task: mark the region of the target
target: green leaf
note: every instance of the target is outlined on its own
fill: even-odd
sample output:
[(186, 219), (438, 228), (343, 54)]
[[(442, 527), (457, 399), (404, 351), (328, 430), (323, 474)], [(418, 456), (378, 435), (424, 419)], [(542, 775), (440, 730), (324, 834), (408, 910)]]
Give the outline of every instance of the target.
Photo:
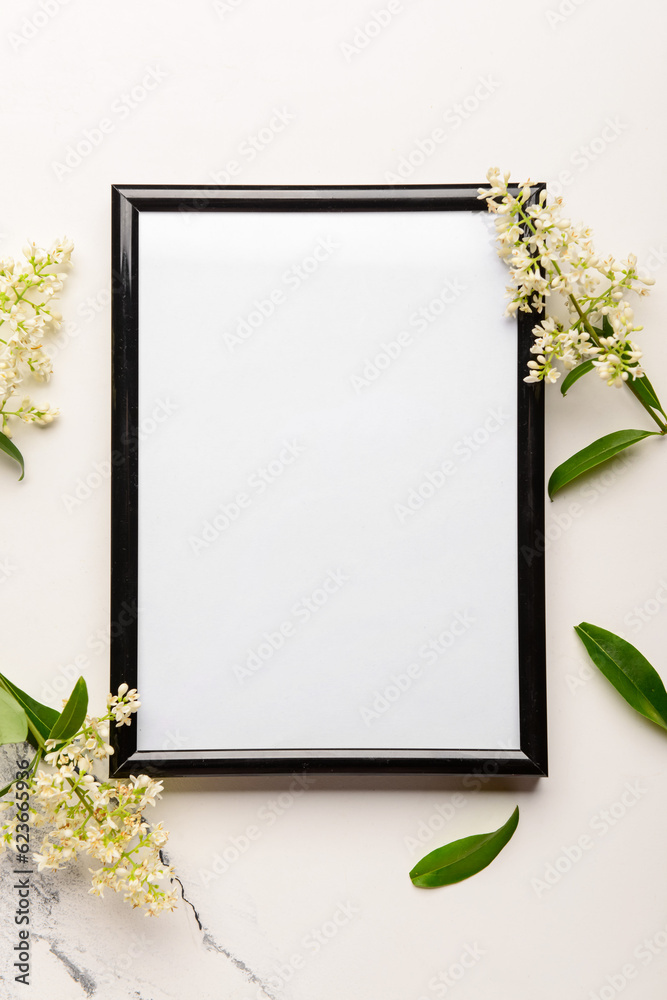
[(0, 688), (0, 745), (19, 743), (26, 741), (28, 732), (28, 721), (24, 710), (14, 697)]
[(86, 683), (83, 677), (79, 677), (65, 706), (50, 732), (49, 738), (60, 741), (67, 741), (78, 732), (85, 718), (88, 705), (88, 695)]
[(420, 860), (409, 874), (413, 884), (419, 887), (429, 888), (456, 883), (470, 877), (482, 870), (490, 864), (512, 837), (517, 827), (519, 819), (519, 808), (517, 807), (507, 822), (497, 830), (491, 833), (471, 836), (448, 844), (430, 853)]
[(599, 439), (577, 453), (556, 468), (549, 479), (548, 492), (550, 499), (563, 487), (584, 473), (607, 461), (626, 448), (640, 441), (649, 436), (660, 436), (659, 432), (631, 429), (613, 432)]
[[(57, 711), (40, 703), (33, 699), (10, 682), (7, 678), (0, 674), (0, 681), (3, 685), (22, 707), (29, 721), (44, 740), (48, 738), (51, 730), (59, 716)], [(39, 749), (39, 744), (34, 734), (29, 730), (28, 739), (35, 749)]]
[(561, 383), (560, 390), (563, 396), (565, 396), (570, 387), (580, 378), (594, 368), (593, 361), (591, 360), (586, 360), (570, 371)]
[[(650, 407), (667, 417), (667, 415), (661, 405), (654, 389), (647, 376), (637, 378), (628, 378), (626, 385), (645, 407)], [(614, 336), (614, 331), (606, 314), (603, 318), (603, 324), (602, 328), (593, 327), (598, 337), (605, 337)]]
[(653, 387), (647, 376), (634, 378), (629, 378), (626, 384), (640, 402), (647, 408), (649, 407), (656, 410), (664, 416), (667, 416), (661, 405)]
[(0, 451), (4, 452), (16, 461), (19, 465), (21, 469), (20, 482), (24, 477), (24, 460), (22, 454), (5, 433), (0, 430)]
[(661, 727), (667, 730), (667, 693), (660, 677), (643, 655), (630, 643), (611, 632), (588, 623), (583, 623), (574, 627), (594, 663), (628, 703), (638, 712)]

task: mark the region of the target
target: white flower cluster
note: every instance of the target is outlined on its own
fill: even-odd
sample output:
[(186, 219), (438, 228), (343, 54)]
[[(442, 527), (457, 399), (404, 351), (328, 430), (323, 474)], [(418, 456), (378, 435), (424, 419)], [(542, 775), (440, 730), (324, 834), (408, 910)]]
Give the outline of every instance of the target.
[(128, 684), (124, 683), (119, 687), (117, 696), (109, 695), (107, 699), (107, 705), (116, 722), (117, 727), (124, 725), (130, 725), (131, 715), (137, 711), (141, 704), (139, 700), (137, 690), (128, 688)]
[(57, 293), (62, 290), (67, 274), (62, 268), (68, 264), (74, 244), (66, 238), (54, 243), (50, 250), (44, 250), (31, 243), (23, 248), (24, 260), (0, 259), (0, 414), (2, 418), (1, 430), (8, 436), (12, 436), (8, 421), (12, 417), (42, 425), (51, 422), (58, 411), (46, 403), (34, 404), (28, 395), (19, 395), (25, 375), (31, 375), (38, 381), (47, 381), (52, 371), (51, 362), (44, 348), (43, 341), (46, 335), (60, 326), (62, 316), (52, 305)]
[[(149, 827), (141, 814), (147, 806), (154, 806), (164, 786), (146, 775), (131, 776), (129, 781), (103, 780), (95, 775), (95, 767), (114, 753), (107, 741), (109, 720), (115, 719), (117, 725), (126, 724), (139, 705), (136, 690), (122, 684), (117, 695), (109, 698), (110, 712), (101, 719), (87, 716), (80, 732), (64, 746), (50, 739), (46, 744), (45, 763), (52, 766), (49, 771), (39, 770), (30, 777), (30, 810), (34, 827), (50, 827), (42, 841), (40, 852), (32, 855), (40, 870), (55, 870), (84, 853), (101, 864), (93, 869), (91, 894), (102, 895), (105, 887), (122, 893), (134, 907), (144, 907), (148, 916), (176, 908), (177, 892), (160, 888), (162, 880), (171, 878), (174, 870), (163, 863), (159, 852), (169, 838), (161, 823)], [(17, 817), (0, 826), (0, 850), (9, 847), (16, 851), (15, 837)], [(11, 808), (11, 802), (2, 802), (0, 808)]]
[(530, 350), (536, 357), (528, 363), (529, 372), (524, 382), (555, 382), (561, 374), (555, 363), (559, 360), (567, 370), (590, 359), (608, 385), (619, 387), (629, 379), (645, 375), (639, 364), (642, 353), (631, 337), (643, 327), (635, 325), (633, 310), (626, 296), (630, 293), (645, 295), (654, 279), (639, 277), (634, 254), (618, 264), (613, 257), (599, 259), (593, 247), (590, 230), (575, 226), (561, 215), (561, 198), (548, 203), (546, 191), (542, 191), (537, 203), (527, 204), (532, 193), (529, 181), (519, 187), (516, 197), (508, 191), (509, 172), (501, 173), (497, 167), (487, 172), (490, 189), (479, 189), (479, 195), (495, 215), (500, 257), (508, 263), (513, 284), (507, 288), (510, 299), (507, 314), (541, 308), (543, 298), (559, 292), (565, 303), (568, 320), (563, 322), (550, 318), (542, 320), (533, 330), (535, 341)]

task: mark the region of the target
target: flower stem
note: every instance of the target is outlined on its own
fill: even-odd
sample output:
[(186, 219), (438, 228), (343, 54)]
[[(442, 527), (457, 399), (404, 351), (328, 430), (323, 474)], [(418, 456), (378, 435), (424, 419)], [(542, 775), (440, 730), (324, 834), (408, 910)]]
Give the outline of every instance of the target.
[[(579, 317), (579, 321), (584, 327), (595, 345), (600, 346), (599, 337), (588, 319), (588, 315), (596, 303), (601, 299), (603, 295), (591, 300), (588, 309), (584, 312), (575, 296), (569, 292), (568, 297)], [(660, 429), (660, 434), (664, 436), (667, 432), (667, 425), (654, 411), (650, 406), (639, 394), (634, 379), (628, 379), (625, 384)], [(521, 201), (517, 199), (519, 212), (524, 224), (535, 234), (536, 230)], [(557, 274), (562, 274), (559, 264), (554, 260), (552, 264)]]
[(664, 436), (667, 432), (667, 424), (658, 417), (653, 410), (638, 394), (634, 379), (630, 379), (625, 383), (627, 387), (644, 407), (649, 414), (656, 423), (660, 429), (660, 434)]

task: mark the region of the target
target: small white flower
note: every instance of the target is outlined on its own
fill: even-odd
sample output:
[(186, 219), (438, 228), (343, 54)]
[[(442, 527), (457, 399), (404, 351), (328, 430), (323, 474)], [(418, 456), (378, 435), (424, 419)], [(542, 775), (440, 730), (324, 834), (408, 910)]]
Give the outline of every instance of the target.
[[(147, 775), (135, 775), (128, 781), (102, 780), (94, 771), (99, 750), (103, 759), (111, 749), (104, 741), (110, 720), (118, 707), (130, 716), (139, 703), (137, 691), (126, 686), (118, 695), (109, 698), (110, 712), (101, 720), (87, 716), (81, 730), (59, 752), (54, 741), (47, 741), (48, 761), (30, 779), (31, 814), (34, 827), (46, 826), (48, 830), (34, 859), (39, 871), (55, 870), (84, 853), (102, 865), (91, 870), (92, 880), (91, 893), (102, 896), (105, 888), (122, 893), (133, 906), (143, 907), (150, 916), (176, 907), (175, 891), (159, 886), (173, 877), (173, 870), (161, 862), (159, 852), (169, 836), (159, 822), (152, 829), (142, 816), (142, 811), (156, 802), (164, 785)], [(0, 852), (7, 849), (16, 850), (17, 816), (2, 823), (7, 804), (0, 802)]]
[[(571, 369), (586, 359), (593, 359), (601, 377), (611, 386), (619, 387), (630, 378), (642, 377), (644, 373), (638, 363), (642, 355), (631, 336), (642, 328), (635, 322), (633, 309), (627, 297), (629, 293), (644, 295), (654, 279), (638, 277), (636, 256), (632, 253), (619, 265), (612, 256), (602, 259), (595, 253), (590, 230), (562, 216), (561, 198), (549, 200), (545, 191), (541, 192), (537, 204), (525, 205), (529, 192), (529, 180), (519, 187), (519, 198), (512, 197), (507, 188), (509, 174), (494, 167), (486, 173), (491, 188), (479, 191), (493, 215), (498, 235), (499, 255), (509, 263), (512, 283), (508, 290), (507, 316), (530, 311), (554, 293), (560, 297), (569, 316), (569, 324), (557, 323), (551, 318), (544, 320), (533, 329), (535, 341), (529, 350), (538, 360), (529, 362), (525, 382), (555, 382), (561, 375), (555, 363), (560, 362), (565, 369)], [(592, 330), (602, 326), (605, 316), (613, 334), (601, 336)]]
[(59, 312), (49, 304), (62, 288), (67, 274), (62, 271), (54, 272), (50, 268), (68, 262), (73, 248), (71, 241), (65, 239), (58, 241), (49, 252), (30, 242), (23, 247), (24, 261), (7, 258), (0, 260), (0, 328), (0, 411), (3, 431), (9, 438), (11, 431), (8, 421), (20, 419), (27, 423), (49, 424), (59, 412), (50, 406), (35, 404), (24, 398), (20, 404), (16, 396), (25, 378), (30, 377), (41, 383), (49, 379), (52, 368), (50, 359), (43, 343), (44, 335), (57, 328), (62, 318)]

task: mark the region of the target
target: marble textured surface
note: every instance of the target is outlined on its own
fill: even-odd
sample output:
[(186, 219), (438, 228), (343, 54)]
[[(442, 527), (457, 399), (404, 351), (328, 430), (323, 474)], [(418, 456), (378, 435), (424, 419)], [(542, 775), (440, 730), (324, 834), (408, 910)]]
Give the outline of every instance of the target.
[[(76, 241), (76, 263), (62, 301), (67, 333), (59, 341), (48, 397), (63, 413), (50, 430), (20, 433), (29, 473), (20, 485), (7, 464), (0, 464), (3, 518), (0, 539), (3, 671), (53, 705), (79, 672), (99, 703), (108, 687), (109, 379), (110, 183), (291, 184), (481, 181), (491, 162), (511, 167), (516, 178), (545, 179), (562, 192), (572, 216), (592, 226), (601, 252), (636, 253), (658, 283), (641, 308), (647, 369), (663, 397), (667, 392), (667, 343), (662, 335), (667, 299), (667, 208), (662, 180), (665, 151), (664, 11), (651, 0), (626, 5), (617, 0), (518, 0), (509, 8), (484, 0), (453, 6), (433, 0), (282, 0), (148, 0), (93, 4), (72, 0), (6, 0), (0, 12), (2, 157), (0, 168), (0, 255), (16, 252), (27, 238), (45, 242), (65, 232)], [(465, 778), (320, 777), (298, 795), (290, 778), (171, 779), (156, 814), (171, 832), (167, 853), (183, 887), (184, 902), (174, 914), (150, 921), (115, 898), (101, 902), (86, 894), (87, 866), (34, 880), (31, 986), (8, 981), (15, 930), (11, 866), (0, 864), (1, 998), (135, 1000), (385, 1000), (581, 998), (656, 1000), (663, 997), (667, 957), (664, 842), (667, 742), (658, 730), (634, 715), (588, 666), (571, 627), (583, 619), (626, 633), (666, 675), (665, 465), (661, 442), (650, 442), (626, 460), (559, 498), (547, 511), (551, 777), (545, 780), (492, 779), (479, 788)], [(633, 399), (593, 382), (578, 385), (564, 402), (555, 390), (548, 401), (547, 467), (610, 429), (645, 425)], [(413, 889), (406, 874), (419, 855), (445, 841), (500, 826), (517, 803), (522, 807), (519, 831), (498, 862), (472, 881), (431, 893)], [(164, 741), (179, 740), (179, 718), (168, 719)], [(88, 136), (90, 152), (75, 152)], [(248, 826), (261, 832), (250, 844)]]

